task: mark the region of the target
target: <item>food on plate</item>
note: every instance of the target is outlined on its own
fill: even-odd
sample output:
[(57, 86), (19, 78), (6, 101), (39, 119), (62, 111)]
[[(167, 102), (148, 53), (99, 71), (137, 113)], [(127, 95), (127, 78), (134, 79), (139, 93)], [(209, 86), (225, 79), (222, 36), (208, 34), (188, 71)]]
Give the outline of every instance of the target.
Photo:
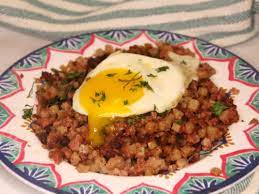
[(259, 122), (257, 118), (253, 118), (249, 121), (249, 125), (255, 124), (254, 125), (259, 123)]
[(213, 167), (210, 171), (211, 174), (215, 176), (220, 176), (221, 172), (222, 173), (221, 169), (217, 167)]
[(31, 128), (45, 147), (50, 150), (49, 157), (58, 163), (64, 160), (75, 166), (79, 172), (96, 172), (113, 175), (130, 176), (165, 174), (182, 168), (200, 159), (203, 153), (209, 153), (228, 131), (228, 127), (239, 120), (239, 116), (230, 94), (224, 89), (215, 85), (210, 79), (216, 72), (209, 64), (200, 62), (189, 49), (164, 43), (160, 43), (154, 46), (150, 44), (132, 46), (127, 49), (115, 49), (107, 44), (104, 50), (98, 49), (92, 57), (80, 57), (66, 65), (61, 66), (60, 70), (54, 69), (50, 72), (42, 72), (41, 76), (37, 81), (37, 89), (36, 93), (37, 101), (36, 113), (33, 114)]

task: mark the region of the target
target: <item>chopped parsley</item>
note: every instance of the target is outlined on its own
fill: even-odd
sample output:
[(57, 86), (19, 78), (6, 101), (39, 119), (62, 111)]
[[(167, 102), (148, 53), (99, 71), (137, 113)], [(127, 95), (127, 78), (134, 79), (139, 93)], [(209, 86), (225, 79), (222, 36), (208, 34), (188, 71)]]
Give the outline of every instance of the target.
[(179, 125), (180, 125), (184, 124), (186, 121), (184, 119), (180, 119), (175, 122)]
[(128, 100), (124, 100), (123, 103), (124, 105), (128, 105), (129, 104)]
[(166, 71), (170, 68), (167, 66), (161, 66), (163, 67), (156, 68), (156, 70), (158, 73), (161, 72)]
[(65, 100), (66, 100), (67, 95), (63, 94), (61, 94), (63, 95), (59, 97), (57, 96), (53, 98), (48, 101), (48, 105), (49, 107), (53, 105), (59, 105)]
[(110, 73), (105, 75), (108, 77), (112, 77), (116, 75), (118, 73)]
[(139, 121), (140, 121), (140, 120), (145, 118), (146, 117), (142, 114), (143, 115), (137, 115), (127, 118), (126, 121), (129, 125), (131, 125)]
[[(129, 90), (131, 91), (135, 91), (139, 88), (143, 88), (144, 87), (148, 89), (149, 90), (153, 91), (153, 90), (147, 81), (143, 81), (141, 80), (142, 76), (143, 75), (139, 75), (140, 73), (141, 72), (136, 72), (138, 73), (133, 74), (131, 78), (129, 79), (118, 79), (119, 82), (123, 82), (124, 83), (123, 88), (124, 88), (130, 84), (131, 83), (133, 83), (137, 81), (137, 83), (130, 87)], [(129, 69), (130, 74), (132, 73)]]
[(139, 72), (135, 74), (131, 77), (133, 78), (127, 79), (118, 79), (118, 81), (123, 82), (124, 82), (123, 88), (124, 88), (131, 83), (138, 80), (142, 78), (142, 75), (138, 75), (141, 73)]
[(23, 109), (23, 114), (22, 118), (26, 120), (30, 120), (32, 117), (33, 110), (33, 106), (31, 106), (27, 104), (26, 103), (25, 107), (28, 107)]
[(101, 92), (95, 92), (95, 93), (94, 97), (90, 97), (90, 98), (94, 104), (96, 104), (99, 108), (101, 104), (101, 103), (105, 101), (106, 100), (106, 96), (104, 91), (99, 91)]
[(220, 116), (221, 113), (229, 107), (227, 106), (223, 103), (224, 102), (218, 101), (214, 103), (212, 107), (212, 111), (216, 116)]
[(127, 75), (132, 74), (132, 72), (133, 71), (129, 70), (124, 74)]
[(156, 75), (155, 75), (151, 73), (152, 74), (148, 74), (147, 77), (153, 77), (153, 78), (158, 76)]
[(58, 74), (59, 72), (57, 69), (53, 68), (51, 68), (51, 70), (54, 74)]
[(181, 65), (182, 64), (186, 65), (187, 64), (186, 61), (182, 60), (184, 61), (181, 61)]
[(65, 85), (66, 84), (70, 83), (72, 81), (77, 79), (81, 79), (85, 77), (86, 76), (86, 72), (73, 72), (66, 74), (65, 80), (64, 78), (61, 83)]
[(151, 87), (147, 81), (140, 81), (140, 85), (143, 87), (147, 88), (149, 90), (153, 91), (152, 87)]
[(133, 88), (132, 86), (129, 90), (132, 92), (136, 91), (139, 87), (136, 85), (135, 84)]
[(126, 120), (127, 124), (132, 125), (136, 122), (136, 120), (131, 118), (130, 118)]
[(134, 86), (130, 88), (130, 91), (135, 91), (139, 88), (145, 88), (152, 91), (154, 90), (152, 88), (147, 81), (140, 81), (139, 83), (134, 85)]
[(85, 77), (85, 74), (87, 73), (83, 72), (74, 72), (67, 74), (67, 78), (72, 80), (75, 79), (83, 77)]

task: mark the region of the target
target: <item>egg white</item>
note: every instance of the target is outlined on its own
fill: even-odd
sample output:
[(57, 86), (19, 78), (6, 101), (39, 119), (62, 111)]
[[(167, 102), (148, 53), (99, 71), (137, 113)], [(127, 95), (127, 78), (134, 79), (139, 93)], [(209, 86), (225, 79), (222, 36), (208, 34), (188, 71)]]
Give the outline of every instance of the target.
[[(92, 78), (99, 73), (103, 71), (108, 69), (123, 68), (128, 69), (134, 72), (140, 72), (143, 78), (143, 80), (147, 81), (153, 90), (144, 89), (144, 96), (136, 102), (128, 105), (130, 112), (125, 114), (119, 114), (115, 112), (102, 115), (104, 117), (113, 117), (117, 116), (122, 117), (126, 117), (132, 115), (137, 115), (146, 113), (154, 110), (160, 113), (175, 107), (178, 103), (182, 96), (192, 79), (196, 79), (196, 69), (199, 64), (199, 60), (194, 57), (188, 56), (181, 56), (171, 52), (169, 56), (172, 58), (172, 62), (168, 62), (163, 60), (145, 56), (136, 54), (118, 52), (111, 55), (104, 60), (94, 69), (87, 75), (86, 79)], [(73, 99), (73, 109), (81, 114), (88, 115), (89, 110), (85, 110), (80, 104), (79, 96), (80, 88), (76, 90)], [(157, 72), (157, 68), (166, 66), (169, 67), (166, 71)], [(147, 77), (151, 74), (158, 76), (156, 77)]]

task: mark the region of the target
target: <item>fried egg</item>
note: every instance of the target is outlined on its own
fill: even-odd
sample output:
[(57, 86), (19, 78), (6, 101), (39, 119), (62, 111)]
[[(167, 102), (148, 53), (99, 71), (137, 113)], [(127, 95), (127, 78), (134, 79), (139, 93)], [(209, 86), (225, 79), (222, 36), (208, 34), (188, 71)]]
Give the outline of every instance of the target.
[(175, 107), (181, 98), (190, 81), (196, 77), (195, 71), (200, 61), (193, 57), (177, 55), (173, 53), (171, 54), (172, 62), (168, 62), (163, 60), (136, 54), (118, 52), (111, 55), (104, 60), (86, 76), (85, 80), (76, 91), (73, 98), (73, 109), (78, 112), (88, 116), (89, 137), (91, 142), (96, 145), (102, 144), (103, 140), (102, 130), (105, 125), (109, 124), (114, 117), (126, 117), (146, 113), (154, 110), (160, 113)]

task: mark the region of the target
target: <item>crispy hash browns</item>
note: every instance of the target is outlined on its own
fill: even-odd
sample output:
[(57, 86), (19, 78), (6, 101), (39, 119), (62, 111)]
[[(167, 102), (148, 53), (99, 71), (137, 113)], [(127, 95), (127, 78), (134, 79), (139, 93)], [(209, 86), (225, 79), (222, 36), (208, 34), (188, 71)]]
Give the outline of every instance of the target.
[[(85, 58), (80, 57), (64, 66), (61, 66), (60, 70), (52, 69), (52, 72), (43, 72), (40, 78), (36, 80), (37, 86), (36, 96), (38, 101), (36, 113), (32, 117), (32, 129), (45, 148), (49, 150), (49, 156), (55, 163), (59, 163), (64, 160), (75, 166), (79, 172), (97, 172), (105, 174), (125, 176), (132, 176), (166, 174), (182, 168), (191, 163), (198, 161), (201, 157), (201, 151), (210, 151), (215, 144), (224, 137), (227, 132), (230, 125), (239, 120), (239, 116), (230, 94), (224, 89), (215, 85), (209, 78), (217, 72), (207, 63), (201, 63), (197, 69), (198, 81), (193, 80), (189, 86), (181, 100), (176, 107), (161, 114), (154, 111), (142, 115), (138, 115), (124, 118), (117, 118), (102, 130), (105, 137), (104, 144), (100, 146), (92, 146), (88, 139), (88, 133), (87, 116), (79, 114), (72, 109), (72, 100), (75, 90), (79, 88), (88, 72), (95, 68), (99, 63), (112, 53), (119, 50), (107, 45), (104, 50), (98, 48), (94, 56)], [(135, 45), (126, 50), (122, 50), (122, 52), (133, 53), (166, 60), (171, 60), (168, 56), (169, 51), (181, 55), (195, 55), (188, 49), (163, 43), (159, 43), (156, 47), (149, 44), (142, 46)]]

